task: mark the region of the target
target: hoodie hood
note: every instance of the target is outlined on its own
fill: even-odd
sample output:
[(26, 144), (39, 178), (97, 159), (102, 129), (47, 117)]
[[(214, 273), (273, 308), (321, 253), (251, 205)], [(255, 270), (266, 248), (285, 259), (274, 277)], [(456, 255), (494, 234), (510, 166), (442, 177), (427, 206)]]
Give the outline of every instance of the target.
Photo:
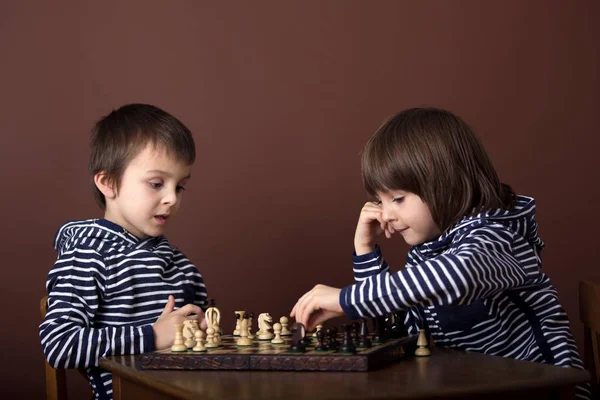
[(544, 243), (538, 235), (538, 226), (535, 220), (536, 207), (534, 198), (524, 196), (517, 196), (516, 206), (511, 210), (501, 209), (496, 209), (465, 217), (451, 228), (440, 236), (437, 240), (417, 246), (420, 251), (437, 250), (450, 244), (456, 235), (460, 234), (487, 223), (491, 222), (503, 224), (516, 234), (522, 237), (539, 253), (544, 248)]
[(118, 245), (127, 247), (134, 246), (138, 247), (141, 243), (157, 238), (150, 238), (142, 241), (134, 235), (128, 232), (119, 225), (104, 219), (88, 219), (90, 220), (71, 221), (66, 223), (60, 227), (55, 236), (53, 246), (60, 253), (72, 247), (71, 244), (75, 242), (92, 245), (101, 241), (106, 242), (112, 242), (111, 245)]

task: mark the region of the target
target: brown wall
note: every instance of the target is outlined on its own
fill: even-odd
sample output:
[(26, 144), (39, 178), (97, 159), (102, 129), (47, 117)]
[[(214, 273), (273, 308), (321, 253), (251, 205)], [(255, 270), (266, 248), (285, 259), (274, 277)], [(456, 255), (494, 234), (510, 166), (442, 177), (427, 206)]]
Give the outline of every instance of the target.
[[(92, 200), (86, 169), (88, 132), (94, 122), (115, 107), (130, 102), (152, 102), (177, 116), (194, 131), (199, 156), (179, 219), (174, 221), (169, 236), (198, 266), (225, 316), (240, 308), (279, 316), (288, 312), (298, 297), (318, 282), (339, 286), (350, 283), (353, 228), (365, 197), (359, 177), (359, 150), (383, 119), (402, 108), (421, 105), (446, 107), (466, 119), (480, 134), (503, 180), (537, 199), (540, 232), (547, 245), (543, 265), (558, 289), (579, 343), (583, 339), (577, 311), (577, 281), (598, 278), (596, 236), (599, 219), (598, 159), (599, 51), (598, 1), (522, 1), (486, 2), (316, 1), (157, 2), (135, 1), (94, 4), (87, 2), (23, 2), (14, 0), (0, 2), (0, 112), (3, 233), (1, 243), (4, 262), (1, 292), (3, 309), (1, 392), (40, 398), (43, 392), (43, 358), (38, 337), (38, 301), (44, 294), (45, 277), (55, 257), (51, 244), (55, 230), (66, 220), (102, 216)], [(382, 246), (393, 266), (400, 269), (407, 248), (400, 240)], [(223, 327), (228, 331), (234, 323), (227, 319)], [(78, 397), (88, 388), (77, 386)]]

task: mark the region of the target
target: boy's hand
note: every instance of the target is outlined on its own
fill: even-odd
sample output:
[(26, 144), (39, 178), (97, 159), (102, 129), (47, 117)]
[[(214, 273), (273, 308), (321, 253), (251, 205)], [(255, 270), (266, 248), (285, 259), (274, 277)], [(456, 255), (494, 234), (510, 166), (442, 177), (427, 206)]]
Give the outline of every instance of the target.
[(319, 284), (301, 297), (291, 311), (290, 316), (295, 318), (297, 322), (304, 324), (307, 331), (311, 331), (318, 325), (329, 319), (340, 316), (344, 314), (339, 301), (341, 289), (339, 289)]
[(155, 349), (160, 350), (168, 348), (173, 344), (175, 336), (175, 330), (174, 325), (181, 324), (186, 320), (199, 320), (201, 329), (206, 329), (206, 321), (204, 317), (204, 313), (201, 308), (193, 304), (188, 304), (175, 311), (173, 311), (175, 304), (174, 296), (170, 295), (166, 305), (161, 315), (153, 325), (153, 329), (155, 341)]
[(375, 250), (375, 239), (383, 233), (389, 240), (395, 231), (394, 231), (391, 225), (389, 225), (383, 220), (381, 206), (373, 202), (367, 202), (362, 208), (356, 228), (354, 242), (356, 255), (361, 255), (369, 253)]

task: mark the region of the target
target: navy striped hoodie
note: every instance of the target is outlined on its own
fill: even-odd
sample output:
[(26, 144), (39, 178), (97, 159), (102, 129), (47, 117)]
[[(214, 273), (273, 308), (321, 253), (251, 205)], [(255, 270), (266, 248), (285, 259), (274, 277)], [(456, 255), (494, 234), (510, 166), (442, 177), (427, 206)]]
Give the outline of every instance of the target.
[(118, 225), (103, 219), (67, 222), (58, 230), (54, 242), (58, 257), (47, 278), (48, 310), (45, 318), (38, 329), (45, 357), (54, 368), (85, 368), (97, 399), (112, 399), (112, 377), (110, 373), (99, 368), (99, 360), (102, 356), (137, 354), (155, 350), (152, 325), (163, 311), (169, 295), (174, 295), (177, 309), (190, 302), (206, 309), (207, 295), (203, 279), (194, 265), (176, 248), (170, 245), (165, 237), (161, 236), (141, 240)]
[[(379, 248), (369, 254), (353, 256), (355, 283), (342, 289), (339, 300), (343, 309), (351, 319), (380, 316), (395, 310), (408, 309), (405, 324), (410, 334), (416, 334), (421, 327), (426, 327), (435, 340), (436, 345), (525, 360), (579, 368), (583, 368), (576, 344), (571, 333), (568, 318), (549, 279), (541, 270), (541, 251), (544, 245), (538, 234), (534, 199), (519, 195), (514, 210), (497, 209), (466, 217), (435, 240), (410, 248), (405, 269), (392, 273)], [(578, 398), (590, 398), (588, 387), (577, 387)]]

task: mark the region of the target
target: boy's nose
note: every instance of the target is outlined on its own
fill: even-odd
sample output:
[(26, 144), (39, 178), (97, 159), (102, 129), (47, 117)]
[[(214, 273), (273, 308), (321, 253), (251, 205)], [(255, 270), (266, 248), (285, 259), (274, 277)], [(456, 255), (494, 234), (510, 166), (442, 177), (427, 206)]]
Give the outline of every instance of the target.
[(393, 213), (390, 212), (389, 208), (385, 207), (382, 207), (382, 217), (385, 222), (389, 222), (394, 220), (395, 219)]
[(173, 205), (177, 202), (177, 194), (175, 190), (169, 190), (163, 199), (163, 203)]

